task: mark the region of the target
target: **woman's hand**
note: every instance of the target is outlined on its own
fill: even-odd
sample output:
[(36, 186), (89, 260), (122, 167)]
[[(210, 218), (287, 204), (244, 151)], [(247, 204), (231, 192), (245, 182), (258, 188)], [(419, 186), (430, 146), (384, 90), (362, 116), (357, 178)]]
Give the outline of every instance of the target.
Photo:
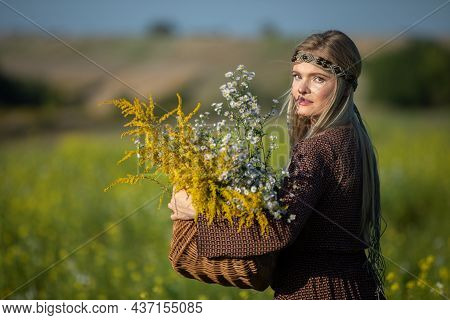
[(196, 212), (192, 205), (192, 197), (183, 189), (175, 193), (175, 195), (173, 191), (171, 202), (167, 205), (173, 212), (171, 216), (171, 220), (191, 220), (195, 218)]

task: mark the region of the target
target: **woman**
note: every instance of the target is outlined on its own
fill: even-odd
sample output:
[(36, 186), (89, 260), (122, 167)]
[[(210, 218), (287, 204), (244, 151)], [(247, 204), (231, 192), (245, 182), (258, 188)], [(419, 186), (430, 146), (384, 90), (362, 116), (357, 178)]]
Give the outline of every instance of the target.
[[(275, 299), (385, 299), (383, 287), (384, 262), (380, 249), (380, 204), (379, 181), (376, 158), (372, 144), (359, 113), (353, 101), (353, 96), (361, 70), (361, 58), (356, 46), (350, 38), (340, 31), (332, 30), (309, 36), (296, 47), (292, 60), (292, 84), (286, 100), (290, 147), (289, 177), (285, 178), (280, 196), (281, 201), (289, 205), (288, 214), (296, 217), (292, 222), (270, 219), (269, 237), (260, 236), (258, 227), (244, 228), (239, 234), (236, 226), (220, 221), (208, 225), (204, 217), (199, 215), (197, 244), (199, 256), (237, 258), (278, 252), (277, 266), (272, 284)], [(186, 192), (182, 190), (174, 195), (169, 206), (173, 211), (172, 220), (192, 220), (196, 213)]]

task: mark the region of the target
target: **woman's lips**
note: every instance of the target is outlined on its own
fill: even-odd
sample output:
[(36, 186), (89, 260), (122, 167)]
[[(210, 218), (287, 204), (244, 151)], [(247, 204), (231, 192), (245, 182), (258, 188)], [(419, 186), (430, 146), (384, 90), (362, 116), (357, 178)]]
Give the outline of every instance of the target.
[(297, 103), (300, 105), (306, 106), (312, 104), (313, 102), (302, 97), (300, 97), (297, 99)]

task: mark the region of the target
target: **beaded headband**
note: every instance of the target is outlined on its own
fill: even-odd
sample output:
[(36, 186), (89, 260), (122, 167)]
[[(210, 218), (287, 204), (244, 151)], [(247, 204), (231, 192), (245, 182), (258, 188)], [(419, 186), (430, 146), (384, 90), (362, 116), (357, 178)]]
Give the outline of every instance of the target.
[(358, 85), (356, 77), (352, 74), (348, 72), (343, 68), (338, 65), (332, 63), (332, 62), (321, 57), (315, 56), (307, 51), (296, 50), (291, 60), (293, 62), (305, 62), (312, 63), (318, 66), (327, 71), (329, 71), (338, 77), (343, 77), (347, 81), (352, 84), (355, 91)]

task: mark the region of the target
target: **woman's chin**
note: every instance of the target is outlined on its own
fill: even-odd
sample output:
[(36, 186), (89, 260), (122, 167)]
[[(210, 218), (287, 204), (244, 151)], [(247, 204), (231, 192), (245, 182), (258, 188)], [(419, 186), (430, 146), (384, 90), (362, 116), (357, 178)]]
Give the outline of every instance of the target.
[(311, 110), (308, 110), (308, 108), (306, 108), (302, 106), (303, 107), (297, 108), (296, 114), (300, 116), (310, 116), (312, 114)]

